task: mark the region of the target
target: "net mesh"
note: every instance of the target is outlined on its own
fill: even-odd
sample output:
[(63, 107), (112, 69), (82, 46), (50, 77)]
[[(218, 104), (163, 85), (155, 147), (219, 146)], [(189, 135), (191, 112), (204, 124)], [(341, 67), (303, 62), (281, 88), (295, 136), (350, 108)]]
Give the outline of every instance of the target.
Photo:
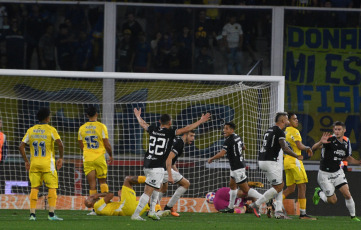
[[(149, 124), (157, 124), (161, 114), (168, 113), (173, 117), (173, 126), (181, 128), (198, 120), (203, 113), (210, 112), (212, 116), (210, 121), (199, 126), (196, 131), (196, 139), (193, 144), (185, 147), (184, 156), (179, 158), (177, 166), (181, 174), (191, 182), (190, 189), (185, 193), (184, 197), (204, 197), (206, 193), (229, 185), (229, 164), (225, 158), (210, 164), (206, 160), (221, 150), (224, 141), (222, 124), (233, 121), (236, 125), (236, 133), (242, 137), (247, 149), (244, 154), (247, 164), (247, 173), (249, 180), (262, 182), (265, 186), (262, 190), (269, 187), (256, 165), (259, 142), (264, 132), (268, 128), (277, 104), (272, 97), (277, 91), (270, 82), (252, 82), (252, 76), (249, 81), (237, 82), (196, 80), (192, 81), (178, 80), (148, 80), (114, 79), (114, 101), (104, 101), (103, 96), (107, 89), (103, 88), (103, 79), (95, 79), (48, 77), (0, 76), (0, 114), (3, 124), (2, 131), (6, 134), (9, 148), (8, 158), (0, 166), (2, 184), (0, 194), (29, 194), (28, 172), (26, 171), (18, 149), (20, 143), (28, 128), (37, 123), (35, 116), (39, 108), (46, 106), (50, 107), (52, 115), (50, 124), (57, 129), (64, 144), (64, 166), (58, 172), (59, 177), (58, 204), (67, 209), (79, 209), (83, 206), (63, 197), (70, 196), (85, 196), (89, 194), (89, 190), (82, 166), (82, 155), (77, 143), (77, 133), (80, 126), (87, 121), (85, 110), (90, 104), (99, 108), (99, 121), (107, 124), (115, 160), (108, 168), (107, 182), (111, 192), (117, 192), (121, 187), (125, 177), (129, 175), (143, 175), (142, 165), (143, 157), (148, 145), (148, 135), (139, 125), (133, 113), (134, 107), (142, 109), (142, 118)], [(169, 186), (167, 195), (171, 196), (178, 186)], [(143, 185), (134, 188), (139, 195), (143, 189)], [(42, 187), (39, 196), (46, 195), (47, 189)], [(104, 120), (105, 114), (112, 118), (110, 123)], [(28, 202), (28, 196), (17, 196)], [(29, 148), (25, 149), (29, 158)], [(45, 199), (41, 205), (47, 205)]]

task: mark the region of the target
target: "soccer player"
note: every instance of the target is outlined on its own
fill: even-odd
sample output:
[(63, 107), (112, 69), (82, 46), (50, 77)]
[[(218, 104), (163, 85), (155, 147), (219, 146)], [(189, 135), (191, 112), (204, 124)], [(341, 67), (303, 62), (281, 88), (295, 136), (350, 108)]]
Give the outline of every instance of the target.
[[(20, 152), (25, 162), (25, 167), (28, 172), (29, 170), (29, 177), (31, 185), (30, 202), (30, 216), (29, 220), (35, 221), (36, 219), (35, 211), (38, 198), (39, 187), (45, 182), (45, 184), (48, 188), (48, 194), (49, 212), (48, 219), (52, 221), (61, 221), (63, 219), (54, 214), (57, 199), (58, 177), (56, 169), (58, 170), (62, 167), (63, 161), (63, 145), (59, 135), (56, 129), (48, 124), (50, 121), (50, 112), (49, 108), (41, 108), (37, 114), (37, 118), (40, 123), (28, 129), (19, 147)], [(58, 145), (59, 153), (59, 159), (55, 162), (54, 142)], [(30, 154), (31, 152), (30, 164), (25, 152), (25, 146), (27, 143), (30, 147)]]
[[(286, 176), (286, 184), (287, 188), (283, 192), (283, 199), (294, 192), (297, 185), (298, 191), (298, 201), (300, 205), (300, 214), (299, 219), (306, 219), (313, 220), (317, 219), (306, 214), (306, 183), (308, 183), (307, 175), (302, 161), (288, 155), (284, 155), (284, 168)], [(288, 113), (288, 115), (290, 126), (286, 128), (285, 132), (286, 136), (286, 141), (289, 145), (289, 146), (297, 155), (301, 155), (301, 149), (307, 152), (309, 157), (313, 155), (311, 147), (305, 146), (302, 142), (302, 138), (299, 131), (297, 129), (298, 125), (298, 121), (296, 113)]]
[[(98, 116), (97, 109), (93, 106), (89, 106), (86, 111), (89, 121), (84, 124), (79, 128), (78, 137), (78, 141), (80, 148), (83, 152), (83, 156), (84, 172), (86, 176), (87, 180), (89, 184), (89, 194), (93, 195), (97, 193), (96, 184), (96, 178), (100, 186), (101, 193), (108, 193), (109, 189), (106, 183), (107, 171), (107, 163), (110, 164), (113, 160), (112, 153), (112, 149), (108, 139), (108, 134), (107, 127), (102, 123), (97, 121)], [(106, 163), (105, 155), (106, 151), (109, 155), (109, 159)], [(93, 209), (92, 213), (91, 211), (88, 215), (96, 215)]]
[(186, 144), (189, 145), (194, 141), (195, 137), (195, 132), (196, 131), (192, 130), (186, 133), (185, 133), (180, 137), (176, 137), (173, 142), (172, 148), (170, 152), (166, 161), (166, 170), (165, 172), (162, 186), (158, 196), (159, 203), (163, 195), (167, 190), (168, 186), (168, 182), (180, 185), (175, 192), (164, 208), (164, 210), (170, 210), (172, 216), (180, 217), (180, 214), (174, 211), (173, 207), (183, 194), (187, 191), (190, 186), (190, 182), (180, 174), (176, 166), (176, 162), (179, 157), (183, 155), (184, 147)]
[[(120, 202), (113, 202), (110, 200), (114, 197), (114, 193), (101, 193), (89, 196), (84, 202), (85, 206), (89, 208), (93, 208), (97, 215), (108, 216), (131, 216), (134, 212), (139, 202), (136, 199), (136, 194), (133, 189), (133, 185), (138, 184), (144, 183), (146, 179), (144, 176), (127, 176), (123, 184), (122, 189), (118, 191), (118, 195), (120, 198)], [(169, 215), (170, 211), (158, 211), (156, 215), (163, 216)], [(145, 211), (149, 210), (148, 203), (139, 214), (142, 215)]]
[(2, 125), (2, 121), (0, 117), (0, 163), (5, 161), (4, 160), (6, 159), (7, 155), (7, 149), (8, 151), (7, 145), (6, 136), (2, 131), (1, 133)]
[[(204, 122), (208, 121), (210, 117), (209, 113), (202, 115), (201, 119), (194, 123), (180, 129), (172, 127), (172, 120), (169, 114), (163, 114), (160, 119), (160, 127), (147, 124), (141, 117), (141, 109), (134, 108), (134, 113), (141, 127), (149, 133), (149, 146), (144, 158), (144, 171), (146, 178), (144, 192), (140, 198), (136, 209), (131, 218), (133, 220), (146, 221), (139, 214), (151, 197), (150, 203), (154, 204), (158, 198), (159, 192), (152, 195), (155, 189), (159, 191), (164, 175), (164, 170), (167, 158), (169, 154), (172, 142), (176, 135), (180, 135), (188, 132), (194, 129)], [(151, 208), (147, 216), (155, 220), (159, 220), (159, 218), (155, 212), (155, 205), (151, 205)]]
[(303, 159), (303, 155), (298, 155), (289, 148), (285, 140), (285, 134), (283, 130), (289, 125), (288, 115), (284, 112), (280, 112), (276, 114), (275, 121), (275, 125), (269, 128), (264, 135), (259, 153), (258, 161), (260, 169), (264, 172), (266, 176), (268, 181), (272, 184), (272, 188), (268, 189), (258, 200), (249, 206), (254, 209), (254, 214), (258, 217), (260, 217), (259, 211), (259, 207), (262, 203), (266, 202), (275, 197), (276, 203), (275, 218), (280, 219), (289, 219), (282, 211), (282, 190), (284, 185), (283, 181), (282, 172), (283, 171), (282, 166), (279, 162), (277, 162), (281, 148), (282, 148), (283, 152), (299, 160)]
[(229, 193), (230, 197), (229, 204), (227, 208), (219, 210), (220, 212), (227, 213), (234, 213), (234, 205), (237, 195), (237, 187), (243, 192), (243, 197), (249, 197), (258, 199), (261, 195), (255, 190), (249, 187), (247, 181), (247, 177), (245, 171), (245, 164), (244, 159), (243, 152), (246, 148), (240, 136), (235, 133), (236, 127), (234, 123), (229, 122), (224, 125), (223, 133), (226, 139), (223, 145), (223, 149), (214, 156), (208, 159), (209, 164), (213, 162), (213, 160), (218, 159), (226, 155), (228, 159), (231, 168), (230, 175), (230, 183), (229, 185), (231, 189)]
[(355, 204), (349, 190), (349, 187), (344, 172), (340, 167), (341, 160), (345, 160), (351, 164), (361, 164), (361, 161), (356, 160), (351, 156), (352, 152), (350, 140), (346, 137), (344, 135), (346, 131), (346, 127), (344, 123), (337, 120), (333, 125), (333, 134), (331, 137), (329, 133), (323, 133), (323, 134), (319, 142), (315, 143), (312, 147), (313, 151), (322, 148), (321, 153), (320, 168), (318, 174), (317, 180), (320, 187), (315, 188), (313, 199), (313, 202), (316, 206), (321, 198), (326, 203), (334, 204), (338, 201), (335, 193), (335, 189), (339, 190), (345, 198), (345, 202), (351, 216), (351, 220), (356, 221), (361, 221), (356, 217)]

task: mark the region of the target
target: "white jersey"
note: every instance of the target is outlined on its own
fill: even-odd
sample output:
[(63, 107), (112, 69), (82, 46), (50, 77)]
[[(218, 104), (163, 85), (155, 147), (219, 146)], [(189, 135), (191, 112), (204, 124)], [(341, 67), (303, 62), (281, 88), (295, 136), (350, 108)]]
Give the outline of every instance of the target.
[(235, 48), (239, 47), (239, 43), (240, 35), (244, 35), (243, 34), (242, 26), (240, 24), (236, 23), (232, 24), (228, 23), (223, 27), (222, 35), (227, 37), (226, 38), (228, 43), (228, 48)]

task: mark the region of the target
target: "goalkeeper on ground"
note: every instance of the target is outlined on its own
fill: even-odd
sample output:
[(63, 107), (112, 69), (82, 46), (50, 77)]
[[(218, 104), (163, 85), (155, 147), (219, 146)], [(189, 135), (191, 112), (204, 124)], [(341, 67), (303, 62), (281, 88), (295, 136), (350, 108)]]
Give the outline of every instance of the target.
[[(112, 149), (108, 139), (108, 134), (107, 127), (103, 124), (97, 121), (98, 116), (97, 109), (93, 106), (89, 106), (86, 111), (89, 121), (87, 122), (79, 128), (78, 137), (78, 141), (80, 148), (83, 152), (83, 158), (84, 172), (88, 181), (90, 189), (89, 194), (93, 195), (97, 193), (96, 184), (96, 177), (100, 185), (101, 193), (107, 193), (109, 189), (106, 183), (107, 171), (107, 164), (111, 163), (113, 159), (112, 156)], [(106, 151), (109, 155), (109, 159), (106, 163), (105, 156)], [(87, 215), (96, 215), (94, 211), (93, 211)]]
[[(118, 195), (120, 198), (120, 202), (113, 202), (110, 200), (114, 197), (114, 193), (103, 193), (92, 195), (87, 198), (84, 203), (87, 208), (93, 208), (97, 215), (110, 216), (131, 216), (134, 212), (139, 202), (136, 199), (136, 194), (132, 186), (136, 184), (144, 183), (146, 178), (143, 176), (127, 176), (123, 184), (122, 189), (118, 191)], [(170, 214), (169, 210), (165, 211), (158, 211), (157, 214), (159, 216), (166, 216)], [(140, 215), (149, 210), (149, 205), (146, 205), (141, 212)]]

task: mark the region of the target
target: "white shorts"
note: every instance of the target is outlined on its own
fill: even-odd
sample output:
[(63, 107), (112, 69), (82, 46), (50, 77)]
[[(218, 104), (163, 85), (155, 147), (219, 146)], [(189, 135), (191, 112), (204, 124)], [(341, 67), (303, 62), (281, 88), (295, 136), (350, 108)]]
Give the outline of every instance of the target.
[[(183, 176), (178, 172), (172, 169), (171, 170), (172, 176), (175, 184), (176, 183), (177, 183), (183, 179)], [(168, 181), (168, 171), (165, 170), (164, 173), (163, 183), (167, 183)]]
[(237, 184), (242, 183), (240, 182), (245, 182), (247, 178), (245, 171), (245, 168), (240, 168), (242, 169), (233, 170), (235, 171), (230, 171), (230, 176), (234, 179)]
[(158, 189), (160, 188), (163, 180), (164, 174), (164, 168), (144, 168), (144, 173), (146, 177), (145, 183), (150, 186), (155, 188)]
[(317, 180), (320, 187), (325, 194), (328, 197), (333, 195), (335, 191), (335, 188), (338, 188), (344, 184), (347, 184), (347, 180), (345, 176), (344, 171), (341, 169), (340, 169), (336, 172), (327, 172), (320, 170), (319, 169)]
[(265, 174), (268, 181), (273, 185), (278, 185), (282, 183), (283, 181), (283, 169), (279, 162), (273, 161), (259, 161), (259, 167)]

